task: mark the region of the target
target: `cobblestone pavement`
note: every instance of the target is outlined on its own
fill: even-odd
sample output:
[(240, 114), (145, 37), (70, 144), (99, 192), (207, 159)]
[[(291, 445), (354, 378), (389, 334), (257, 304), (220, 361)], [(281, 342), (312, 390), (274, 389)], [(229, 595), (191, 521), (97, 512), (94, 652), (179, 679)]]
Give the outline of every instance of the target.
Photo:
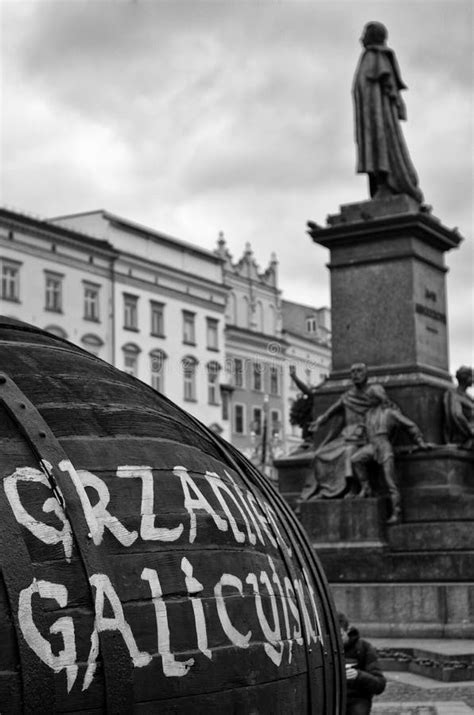
[(371, 715), (468, 715), (474, 712), (474, 683), (440, 683), (427, 678), (407, 674), (395, 673), (387, 674), (388, 680), (386, 689), (382, 695), (375, 698)]
[(447, 702), (427, 703), (412, 702), (403, 704), (401, 703), (395, 703), (375, 706), (372, 711), (372, 715), (471, 715), (474, 711), (468, 706), (463, 703), (454, 701), (445, 701)]

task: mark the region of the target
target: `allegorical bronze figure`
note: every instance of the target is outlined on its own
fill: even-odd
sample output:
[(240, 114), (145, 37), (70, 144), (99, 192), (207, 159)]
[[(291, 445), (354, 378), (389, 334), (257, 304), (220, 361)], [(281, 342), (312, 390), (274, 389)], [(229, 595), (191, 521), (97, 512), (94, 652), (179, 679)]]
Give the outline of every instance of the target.
[(306, 385), (296, 374), (296, 369), (294, 365), (290, 365), (289, 370), (290, 378), (298, 388), (301, 394), (293, 403), (290, 412), (290, 423), (300, 426), (302, 431), (303, 442), (296, 451), (301, 451), (313, 448), (313, 437), (309, 428), (313, 421), (313, 416), (315, 400), (317, 391), (324, 381), (324, 380), (317, 386)]
[(378, 22), (370, 22), (364, 28), (361, 41), (364, 48), (353, 80), (353, 94), (355, 114), (355, 131), (358, 154), (357, 173), (368, 173), (369, 179), (370, 196), (375, 199), (383, 199), (395, 194), (406, 194), (421, 203), (424, 197), (418, 186), (418, 177), (409, 155), (400, 124), (400, 120), (406, 120), (406, 107), (400, 92), (407, 88), (402, 80), (395, 53), (386, 45), (387, 31), (384, 25)]
[(425, 442), (417, 425), (394, 407), (388, 398), (382, 384), (369, 385), (366, 395), (370, 404), (365, 417), (366, 437), (367, 443), (361, 447), (352, 455), (351, 459), (353, 470), (361, 485), (360, 497), (368, 497), (372, 495), (367, 469), (367, 465), (374, 462), (381, 466), (384, 478), (389, 494), (392, 511), (387, 523), (394, 524), (399, 523), (401, 514), (400, 501), (400, 493), (395, 476), (394, 453), (392, 444), (394, 431), (397, 427), (404, 429), (420, 449), (427, 449), (431, 446)]
[(350, 371), (352, 386), (331, 406), (309, 426), (310, 431), (316, 433), (322, 425), (331, 420), (330, 430), (325, 439), (315, 452), (313, 472), (305, 484), (300, 496), (301, 502), (312, 499), (341, 497), (349, 487), (355, 496), (356, 491), (354, 483), (351, 457), (365, 442), (365, 415), (370, 405), (367, 395), (368, 386), (367, 381), (368, 377), (366, 364), (360, 363), (353, 364)]
[(456, 371), (456, 378), (458, 382), (458, 387), (447, 390), (444, 396), (443, 404), (444, 406), (444, 438), (446, 443), (456, 444), (467, 449), (472, 449), (474, 446), (474, 402), (466, 390), (472, 386), (473, 378), (473, 371), (472, 367), (462, 366)]

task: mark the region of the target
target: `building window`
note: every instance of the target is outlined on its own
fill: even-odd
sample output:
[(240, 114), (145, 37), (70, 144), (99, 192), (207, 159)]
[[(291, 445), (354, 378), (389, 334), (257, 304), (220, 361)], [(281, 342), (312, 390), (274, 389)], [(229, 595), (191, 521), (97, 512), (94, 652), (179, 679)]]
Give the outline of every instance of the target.
[(187, 311), (183, 311), (183, 343), (188, 344), (195, 345), (195, 314), (191, 312)]
[[(295, 391), (299, 389), (298, 388), (293, 379), (290, 379), (289, 383), (289, 387), (291, 391)], [(291, 365), (290, 363), (290, 375), (293, 370), (296, 372), (296, 366), (293, 362)]]
[(234, 358), (234, 383), (236, 387), (244, 387), (244, 379), (243, 364), (243, 360), (239, 358)]
[(220, 365), (216, 361), (208, 362), (207, 368), (208, 378), (208, 404), (213, 405), (219, 405), (219, 400), (218, 398), (219, 394), (219, 383), (218, 379), (219, 377)]
[(241, 327), (249, 328), (251, 323), (251, 307), (247, 296), (242, 296), (241, 300), (239, 300), (239, 308), (238, 325)]
[(272, 437), (279, 434), (281, 425), (280, 416), (280, 412), (277, 410), (271, 410), (270, 415), (270, 433)]
[(234, 432), (241, 435), (245, 433), (244, 406), (239, 404), (234, 404)]
[(103, 340), (99, 337), (93, 334), (87, 334), (82, 337), (81, 342), (84, 348), (90, 353), (99, 357), (101, 348), (104, 344)]
[(262, 378), (263, 372), (263, 367), (262, 363), (258, 362), (254, 362), (252, 366), (252, 389), (256, 391), (262, 391), (263, 387), (263, 382)]
[(196, 377), (197, 359), (191, 356), (183, 358), (182, 362), (183, 372), (183, 393), (185, 401), (196, 401)]
[(55, 336), (63, 339), (67, 339), (67, 335), (66, 331), (59, 326), (53, 325), (47, 325), (49, 326), (45, 327), (45, 331)]
[(138, 331), (138, 297), (133, 295), (128, 294), (124, 294), (124, 329)]
[(223, 390), (221, 394), (222, 408), (222, 420), (224, 421), (228, 421), (229, 417), (229, 408), (230, 398), (229, 393), (227, 390)]
[(164, 394), (164, 373), (165, 363), (167, 356), (162, 350), (155, 349), (150, 352), (151, 384), (152, 388)]
[(96, 322), (99, 322), (99, 294), (100, 286), (94, 284), (84, 283), (84, 319)]
[(21, 264), (16, 262), (10, 261), (2, 260), (1, 287), (1, 297), (5, 300), (16, 302), (19, 302), (20, 288), (19, 282), (20, 278), (20, 268)]
[(63, 276), (59, 274), (45, 272), (45, 311), (62, 312), (62, 288)]
[(150, 301), (151, 317), (151, 335), (158, 337), (164, 337), (164, 313), (165, 305), (154, 301)]
[(218, 350), (218, 319), (208, 318), (206, 319), (207, 327), (207, 348), (210, 350)]
[(235, 293), (231, 292), (228, 297), (228, 301), (226, 315), (226, 322), (234, 325), (237, 321), (237, 306)]
[(308, 317), (310, 318), (306, 318), (306, 328), (307, 332), (312, 333), (316, 333), (317, 331), (317, 321), (315, 317)]
[(252, 431), (257, 435), (261, 435), (263, 426), (262, 417), (263, 413), (262, 408), (258, 407), (254, 407), (252, 411)]
[(270, 366), (270, 395), (279, 395), (280, 390), (279, 389), (279, 369), (275, 366)]
[(258, 301), (256, 307), (256, 326), (258, 331), (260, 332), (264, 332), (264, 312), (263, 305), (261, 301)]
[(267, 315), (268, 324), (268, 328), (267, 333), (274, 335), (277, 331), (277, 315), (275, 307), (270, 303), (269, 308)]
[(127, 343), (122, 349), (123, 353), (124, 367), (124, 371), (128, 374), (138, 377), (138, 360), (139, 354), (141, 350), (138, 346), (132, 343)]

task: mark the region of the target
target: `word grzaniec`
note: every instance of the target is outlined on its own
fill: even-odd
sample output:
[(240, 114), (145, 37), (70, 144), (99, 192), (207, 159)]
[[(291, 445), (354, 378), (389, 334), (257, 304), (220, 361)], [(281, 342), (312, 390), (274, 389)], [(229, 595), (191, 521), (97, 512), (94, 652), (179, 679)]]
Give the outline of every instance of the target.
[[(295, 650), (322, 640), (317, 600), (309, 575), (294, 563), (292, 550), (278, 516), (262, 495), (257, 499), (231, 471), (192, 471), (184, 466), (156, 469), (141, 465), (125, 465), (100, 476), (86, 470), (76, 470), (68, 459), (56, 465), (72, 479), (89, 529), (88, 537), (103, 556), (104, 571), (89, 575), (88, 586), (93, 595), (94, 608), (87, 637), (78, 638), (84, 622), (78, 622), (68, 569), (79, 569), (77, 548), (67, 513), (52, 492), (50, 481), (41, 469), (21, 466), (4, 480), (5, 493), (18, 523), (57, 558), (60, 567), (54, 571), (55, 580), (35, 577), (19, 594), (18, 619), (23, 637), (39, 659), (56, 672), (64, 671), (68, 693), (78, 678), (79, 662), (87, 663), (81, 685), (85, 691), (94, 680), (99, 652), (99, 634), (104, 631), (118, 631), (136, 668), (146, 667), (155, 658), (161, 658), (162, 673), (167, 677), (184, 677), (195, 664), (197, 657), (213, 660), (213, 650), (226, 642), (242, 653), (258, 644), (276, 667), (291, 662)], [(140, 644), (141, 628), (132, 600), (151, 609), (149, 623), (156, 623), (155, 647), (146, 649)], [(48, 634), (37, 623), (42, 604), (48, 599), (71, 615), (62, 615), (51, 623)], [(186, 647), (176, 641), (183, 622), (194, 624), (186, 633)], [(87, 653), (80, 653), (82, 643), (87, 642)], [(37, 574), (43, 564), (37, 558)], [(48, 554), (42, 555), (44, 563), (48, 563)]]

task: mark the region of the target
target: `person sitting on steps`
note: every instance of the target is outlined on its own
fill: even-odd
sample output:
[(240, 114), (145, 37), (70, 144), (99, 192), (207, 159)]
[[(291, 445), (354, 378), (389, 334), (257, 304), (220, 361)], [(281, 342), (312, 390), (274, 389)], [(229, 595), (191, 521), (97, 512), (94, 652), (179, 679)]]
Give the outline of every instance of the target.
[(349, 621), (344, 614), (339, 612), (337, 615), (344, 649), (346, 682), (347, 686), (347, 702), (345, 715), (370, 715), (373, 695), (380, 695), (384, 691), (386, 684), (386, 680), (380, 668), (376, 650), (373, 645), (360, 637), (357, 629), (349, 625)]

